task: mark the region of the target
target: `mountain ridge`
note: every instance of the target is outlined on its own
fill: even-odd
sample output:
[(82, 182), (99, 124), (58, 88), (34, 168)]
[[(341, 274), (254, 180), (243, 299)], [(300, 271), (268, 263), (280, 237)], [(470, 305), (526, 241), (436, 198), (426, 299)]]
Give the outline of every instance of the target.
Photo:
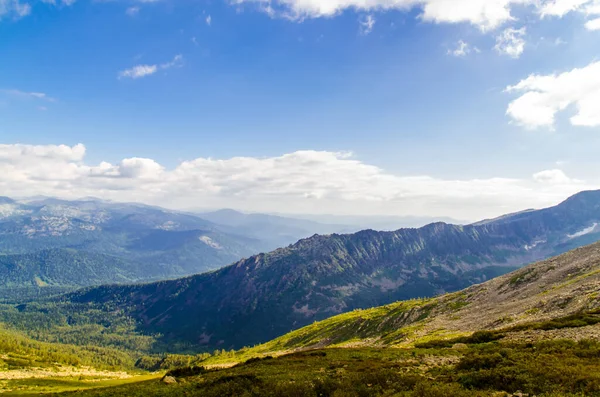
[(66, 299), (81, 303), (100, 304), (119, 302), (118, 306), (137, 321), (141, 332), (160, 333), (165, 340), (178, 340), (195, 345), (237, 347), (259, 343), (318, 320), (353, 309), (371, 307), (419, 296), (432, 296), (458, 290), (510, 271), (518, 267), (600, 239), (600, 190), (579, 194), (554, 207), (521, 214), (482, 225), (453, 225), (434, 223), (418, 229), (402, 229), (392, 232), (363, 231), (347, 235), (316, 235), (284, 248), (253, 256), (216, 271), (182, 279), (137, 286), (97, 287), (69, 295)]

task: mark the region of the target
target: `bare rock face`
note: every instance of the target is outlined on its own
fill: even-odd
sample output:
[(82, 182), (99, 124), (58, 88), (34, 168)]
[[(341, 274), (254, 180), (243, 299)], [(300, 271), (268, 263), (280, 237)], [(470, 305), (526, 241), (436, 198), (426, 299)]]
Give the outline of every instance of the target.
[(177, 381), (174, 377), (170, 376), (166, 376), (162, 378), (162, 382), (165, 384), (176, 384), (177, 382)]

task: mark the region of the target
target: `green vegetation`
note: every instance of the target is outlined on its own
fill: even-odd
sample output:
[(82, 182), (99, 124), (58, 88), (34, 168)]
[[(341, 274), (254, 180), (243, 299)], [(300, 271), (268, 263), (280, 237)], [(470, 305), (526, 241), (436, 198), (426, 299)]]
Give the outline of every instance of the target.
[(249, 396), (283, 397), (394, 396), (444, 397), (448, 396), (469, 397), (501, 396), (519, 391), (539, 396), (600, 396), (600, 344), (596, 341), (571, 342), (558, 340), (531, 344), (507, 344), (495, 342), (473, 343), (462, 349), (429, 348), (425, 349), (375, 349), (371, 348), (351, 349), (335, 348), (294, 353), (275, 358), (252, 359), (228, 369), (211, 370), (201, 367), (186, 367), (166, 373), (176, 379), (177, 383), (166, 384), (158, 380), (153, 380), (106, 389), (98, 389), (79, 392), (78, 396), (119, 396), (138, 397), (200, 395), (204, 397)]
[(124, 369), (134, 369), (135, 361), (131, 354), (118, 350), (90, 345), (86, 346), (79, 346), (41, 342), (33, 340), (13, 331), (0, 328), (0, 370), (23, 369), (35, 367), (53, 367), (58, 364), (74, 366), (89, 366), (99, 369), (119, 370)]
[(134, 384), (148, 380), (159, 378), (159, 375), (153, 374), (137, 375), (132, 377), (111, 379), (110, 377), (94, 376), (67, 376), (40, 378), (12, 379), (4, 381), (0, 380), (0, 393), (5, 396), (32, 395), (60, 393), (70, 391), (78, 391), (98, 388), (102, 389), (130, 384)]

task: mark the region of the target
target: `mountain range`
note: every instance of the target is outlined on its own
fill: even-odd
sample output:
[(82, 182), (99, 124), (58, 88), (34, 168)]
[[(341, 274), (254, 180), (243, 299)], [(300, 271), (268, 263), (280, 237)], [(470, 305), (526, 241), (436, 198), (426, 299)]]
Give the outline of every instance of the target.
[(256, 253), (269, 251), (317, 233), (327, 234), (346, 230), (344, 225), (328, 225), (312, 221), (262, 214), (245, 214), (232, 210), (223, 210), (201, 214), (183, 212), (134, 203), (117, 203), (90, 197), (77, 200), (65, 200), (42, 196), (15, 200), (0, 196), (0, 295), (9, 289), (42, 292), (41, 287), (53, 287), (67, 289), (101, 284), (128, 283), (175, 278), (214, 270)]
[[(465, 289), (459, 292), (447, 294), (432, 298), (397, 302), (384, 306), (338, 315), (295, 331), (255, 348), (253, 352), (271, 352), (330, 347), (362, 346), (381, 347), (394, 346), (411, 347), (433, 339), (440, 340), (455, 339), (469, 335), (476, 331), (488, 331), (509, 339), (529, 342), (547, 339), (572, 339), (575, 333), (569, 328), (579, 328), (576, 339), (594, 339), (600, 336), (600, 328), (585, 326), (600, 324), (600, 249), (600, 243), (595, 243), (550, 259), (532, 264), (514, 272)], [(566, 318), (569, 323), (559, 324), (557, 318)], [(584, 313), (595, 313), (588, 317)]]
[(436, 223), (417, 229), (402, 229), (392, 232), (363, 231), (347, 235), (314, 236), (269, 253), (256, 255), (216, 271), (181, 279), (133, 286), (105, 286), (78, 291), (63, 298), (63, 302), (118, 310), (136, 322), (137, 330), (147, 334), (160, 334), (164, 343), (179, 342), (194, 346), (231, 348), (261, 343), (292, 330), (339, 313), (391, 303), (398, 300), (431, 296), (458, 290), (508, 272), (526, 264), (600, 240), (600, 191), (581, 192), (552, 208), (527, 211), (465, 226)]
[[(395, 302), (383, 306), (347, 312), (309, 325), (257, 346), (233, 351), (218, 349), (211, 353), (198, 353), (198, 346), (194, 346), (194, 355), (172, 354), (174, 346), (153, 348), (153, 342), (159, 335), (145, 336), (132, 332), (131, 321), (119, 306), (118, 295), (106, 301), (102, 310), (89, 302), (58, 301), (34, 302), (15, 306), (0, 305), (3, 324), (0, 329), (0, 392), (19, 395), (25, 393), (100, 396), (163, 396), (202, 395), (218, 397), (248, 395), (272, 396), (359, 395), (452, 396), (596, 395), (600, 392), (598, 355), (600, 350), (600, 243), (594, 243), (454, 293)], [(62, 310), (65, 317), (56, 316)]]

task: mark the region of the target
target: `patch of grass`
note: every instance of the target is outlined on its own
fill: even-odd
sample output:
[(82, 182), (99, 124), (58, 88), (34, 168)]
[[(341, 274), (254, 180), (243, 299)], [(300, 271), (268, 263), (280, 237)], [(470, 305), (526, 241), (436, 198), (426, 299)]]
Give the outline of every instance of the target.
[(40, 394), (50, 394), (61, 393), (71, 391), (80, 391), (98, 388), (111, 388), (131, 384), (138, 384), (143, 381), (159, 379), (159, 375), (144, 375), (123, 379), (100, 379), (92, 377), (66, 377), (44, 378), (36, 378), (7, 380), (0, 383), (0, 393), (4, 396), (10, 396)]
[[(277, 358), (251, 360), (228, 369), (191, 372), (187, 369), (175, 373), (178, 383), (169, 385), (156, 380), (104, 389), (85, 390), (75, 394), (86, 397), (106, 396), (121, 397), (179, 397), (196, 395), (206, 397), (293, 397), (351, 397), (395, 396), (400, 397), (485, 397), (500, 396), (520, 390), (531, 395), (550, 397), (578, 395), (600, 396), (600, 343), (593, 341), (572, 342), (568, 341), (552, 341), (529, 344), (474, 343), (469, 349), (441, 350), (436, 348), (398, 349), (393, 348), (333, 349), (299, 352)], [(490, 334), (473, 335), (473, 342), (488, 341)], [(447, 357), (449, 350), (454, 356)], [(59, 394), (69, 396), (76, 393)]]

